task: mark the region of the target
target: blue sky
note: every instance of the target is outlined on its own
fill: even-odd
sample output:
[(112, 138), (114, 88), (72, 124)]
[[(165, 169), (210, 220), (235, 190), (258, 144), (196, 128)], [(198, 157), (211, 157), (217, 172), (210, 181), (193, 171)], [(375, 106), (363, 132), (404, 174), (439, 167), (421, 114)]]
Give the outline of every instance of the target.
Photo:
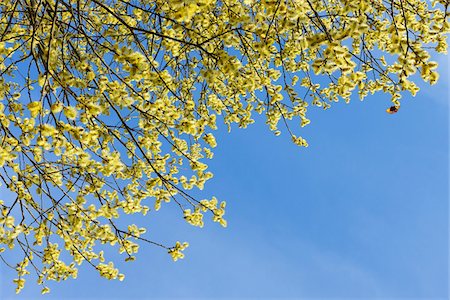
[(149, 245), (142, 245), (136, 262), (118, 264), (126, 278), (124, 282), (102, 280), (88, 265), (81, 268), (78, 279), (51, 285), (52, 294), (39, 296), (39, 288), (31, 281), (17, 297), (10, 281), (14, 274), (2, 265), (0, 269), (1, 282), (0, 299), (205, 299), (288, 298), (315, 299), (337, 298), (430, 299), (448, 299), (448, 159), (449, 61), (444, 56), (440, 60), (441, 81), (435, 86), (422, 85), (422, 91), (414, 98), (405, 95), (401, 110), (394, 115), (385, 114), (385, 109), (390, 106), (389, 97), (380, 93), (369, 97), (363, 102), (354, 99), (350, 104), (337, 103), (328, 111), (317, 108), (310, 108), (311, 124), (299, 131), (309, 142), (310, 148), (300, 148), (292, 144), (286, 133), (277, 138), (266, 128), (262, 119), (245, 130), (233, 130), (230, 135), (222, 131), (217, 134), (219, 145), (209, 166), (215, 175), (202, 193), (205, 198), (215, 194), (220, 200), (227, 200), (227, 218), (229, 227), (224, 229), (209, 220), (202, 229), (193, 227), (173, 215), (170, 207), (166, 206), (158, 213), (150, 215), (143, 221), (151, 238), (171, 244), (177, 240), (190, 242), (185, 259), (174, 263), (164, 251)]

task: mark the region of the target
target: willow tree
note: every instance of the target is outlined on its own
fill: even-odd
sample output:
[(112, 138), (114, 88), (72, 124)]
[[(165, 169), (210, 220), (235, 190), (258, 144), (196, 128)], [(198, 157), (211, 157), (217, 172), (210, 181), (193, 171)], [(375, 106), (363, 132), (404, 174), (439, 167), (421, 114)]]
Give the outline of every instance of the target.
[(414, 81), (421, 78), (433, 85), (438, 80), (437, 63), (429, 59), (434, 52), (446, 53), (446, 35), (450, 28), (448, 21), (448, 0), (429, 1), (421, 0), (158, 0), (9, 0), (0, 3), (0, 178), (3, 183), (0, 223), (0, 251), (14, 251), (19, 261), (3, 261), (17, 271), (17, 293), (23, 288), (27, 274), (35, 272), (43, 293), (50, 291), (45, 282), (77, 277), (77, 264), (88, 263), (107, 279), (124, 279), (112, 262), (105, 263), (104, 253), (99, 247), (111, 246), (124, 255), (127, 261), (134, 259), (140, 243), (147, 242), (160, 247), (176, 260), (182, 257), (187, 243), (163, 244), (144, 234), (146, 230), (120, 220), (123, 215), (155, 213), (163, 205), (173, 205), (179, 208), (178, 216), (194, 226), (202, 226), (204, 214), (225, 227), (224, 204), (215, 198), (202, 200), (192, 197), (191, 188), (201, 189), (213, 175), (207, 169), (206, 159), (212, 159), (216, 141), (213, 134), (219, 123), (245, 128), (253, 122), (254, 113), (264, 114), (271, 131), (278, 135), (283, 131), (299, 146), (308, 147), (307, 141), (296, 132), (311, 121), (307, 117), (307, 106), (329, 107), (340, 99), (348, 102), (356, 91), (361, 99), (378, 91), (390, 93), (392, 101), (390, 113), (398, 112), (403, 91), (416, 95), (419, 89)]

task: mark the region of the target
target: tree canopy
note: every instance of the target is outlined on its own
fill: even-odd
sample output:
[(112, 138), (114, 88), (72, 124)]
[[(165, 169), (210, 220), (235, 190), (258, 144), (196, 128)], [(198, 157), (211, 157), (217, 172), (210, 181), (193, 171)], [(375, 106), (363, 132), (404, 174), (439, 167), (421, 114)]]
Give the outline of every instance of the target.
[(46, 281), (77, 277), (77, 266), (84, 262), (93, 266), (105, 278), (122, 280), (125, 276), (105, 257), (103, 249), (108, 245), (123, 253), (126, 260), (134, 260), (140, 243), (148, 242), (162, 248), (176, 260), (183, 257), (187, 243), (177, 242), (172, 245), (164, 245), (145, 234), (146, 229), (120, 220), (124, 215), (154, 213), (166, 204), (179, 207), (179, 216), (194, 226), (203, 226), (204, 214), (226, 228), (225, 203), (215, 199), (196, 199), (189, 190), (200, 189), (214, 175), (208, 171), (207, 160), (212, 158), (216, 141), (213, 132), (222, 124), (244, 128), (253, 123), (254, 112), (265, 115), (268, 128), (279, 136), (283, 130), (298, 146), (308, 147), (307, 141), (297, 133), (301, 127), (308, 125), (307, 108), (312, 105), (328, 109), (332, 103), (341, 100), (348, 102), (356, 92), (360, 99), (379, 91), (390, 94), (392, 99), (390, 113), (398, 112), (403, 91), (416, 95), (419, 89), (415, 82), (421, 78), (433, 85), (438, 80), (437, 63), (430, 59), (434, 52), (447, 53), (446, 38), (450, 28), (447, 0), (303, 0), (156, 0), (13, 0), (0, 2), (0, 180), (5, 194), (0, 202), (0, 251), (15, 251), (19, 261), (2, 261), (17, 271), (17, 293), (23, 288), (27, 274), (35, 273), (43, 293), (49, 292)]

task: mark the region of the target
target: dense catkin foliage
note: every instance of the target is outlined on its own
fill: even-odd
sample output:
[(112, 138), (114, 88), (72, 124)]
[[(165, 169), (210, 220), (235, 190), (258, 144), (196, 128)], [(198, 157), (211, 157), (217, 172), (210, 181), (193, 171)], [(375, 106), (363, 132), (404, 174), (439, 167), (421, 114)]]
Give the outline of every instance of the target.
[[(254, 112), (265, 115), (269, 127), (277, 136), (284, 130), (297, 145), (308, 147), (306, 140), (293, 132), (309, 123), (307, 108), (312, 105), (327, 108), (340, 99), (348, 102), (355, 92), (362, 100), (370, 93), (381, 91), (392, 95), (392, 104), (398, 111), (402, 91), (409, 91), (413, 96), (420, 90), (410, 78), (421, 79), (433, 84), (438, 80), (437, 63), (429, 59), (434, 52), (447, 52), (446, 36), (450, 28), (448, 21), (448, 0), (429, 1), (423, 0), (167, 0), (10, 0), (0, 2), (0, 180), (6, 195), (0, 203), (0, 251), (16, 251), (22, 259), (7, 263), (17, 271), (17, 292), (23, 288), (27, 274), (35, 272), (44, 293), (49, 291), (45, 281), (77, 277), (77, 265), (84, 262), (92, 265), (103, 277), (120, 280), (124, 277), (111, 262), (105, 264), (104, 253), (96, 246), (109, 245), (133, 261), (139, 242), (149, 242), (165, 249), (177, 261), (188, 244), (176, 242), (174, 246), (166, 246), (143, 235), (147, 229), (119, 221), (124, 214), (144, 214), (156, 211), (166, 202), (179, 208), (179, 216), (194, 226), (203, 226), (203, 214), (225, 227), (225, 203), (214, 198), (202, 200), (192, 197), (188, 190), (202, 187), (213, 175), (207, 169), (206, 159), (212, 158), (218, 121), (244, 128), (253, 122)], [(63, 254), (72, 261), (62, 259)]]

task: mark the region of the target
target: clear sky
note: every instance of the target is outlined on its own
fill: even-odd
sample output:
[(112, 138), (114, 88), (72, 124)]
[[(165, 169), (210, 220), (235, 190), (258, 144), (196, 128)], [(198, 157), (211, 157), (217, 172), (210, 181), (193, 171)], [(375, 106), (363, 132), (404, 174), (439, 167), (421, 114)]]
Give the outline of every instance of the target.
[(205, 299), (292, 298), (297, 299), (358, 298), (409, 299), (448, 299), (448, 212), (448, 168), (449, 60), (440, 57), (441, 80), (433, 87), (421, 83), (422, 91), (414, 98), (405, 95), (400, 112), (394, 115), (384, 113), (390, 105), (388, 96), (379, 93), (363, 101), (353, 100), (350, 104), (338, 103), (327, 111), (317, 108), (310, 108), (311, 124), (299, 131), (309, 142), (310, 148), (300, 148), (292, 144), (286, 133), (277, 138), (266, 128), (262, 119), (246, 130), (233, 130), (230, 135), (221, 131), (216, 135), (219, 145), (209, 166), (215, 175), (200, 195), (207, 197), (215, 195), (221, 200), (227, 200), (227, 218), (229, 227), (224, 229), (209, 220), (202, 229), (188, 225), (167, 205), (158, 213), (150, 213), (143, 223), (152, 239), (170, 244), (177, 240), (190, 242), (185, 259), (174, 263), (163, 250), (149, 245), (142, 245), (136, 262), (118, 264), (126, 278), (123, 282), (104, 280), (88, 265), (81, 267), (78, 279), (51, 285), (52, 293), (41, 297), (38, 286), (29, 281), (20, 295), (16, 296), (11, 281), (14, 274), (4, 266), (0, 267), (0, 300), (31, 299)]

